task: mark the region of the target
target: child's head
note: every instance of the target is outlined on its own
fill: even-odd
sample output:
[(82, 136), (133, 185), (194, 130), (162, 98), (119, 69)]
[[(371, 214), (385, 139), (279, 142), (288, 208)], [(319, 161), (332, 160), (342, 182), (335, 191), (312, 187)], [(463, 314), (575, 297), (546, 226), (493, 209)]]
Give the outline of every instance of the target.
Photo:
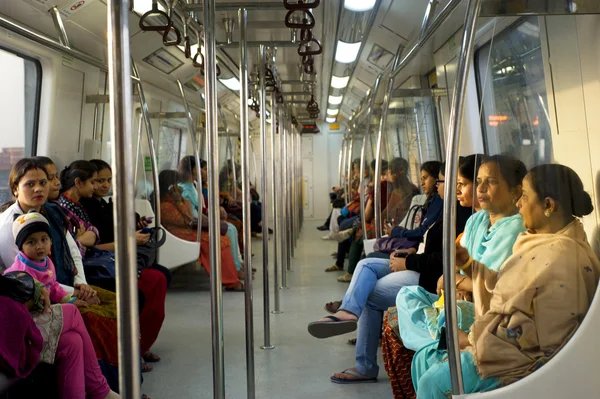
[(15, 238), (15, 243), (19, 249), (28, 257), (33, 260), (42, 260), (49, 255), (51, 247), (50, 230), (49, 224), (46, 218), (38, 212), (32, 212), (22, 215), (17, 215), (13, 223), (13, 234)]

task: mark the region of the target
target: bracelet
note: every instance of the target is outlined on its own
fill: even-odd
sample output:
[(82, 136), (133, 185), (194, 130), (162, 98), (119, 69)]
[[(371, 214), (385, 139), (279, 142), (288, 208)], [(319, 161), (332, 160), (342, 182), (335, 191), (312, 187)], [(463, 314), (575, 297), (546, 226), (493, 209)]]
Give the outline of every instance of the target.
[(463, 271), (467, 268), (472, 264), (473, 260), (470, 256), (469, 259), (463, 266), (457, 267), (459, 270)]
[(77, 299), (77, 297), (73, 296), (69, 301), (68, 303), (73, 304)]

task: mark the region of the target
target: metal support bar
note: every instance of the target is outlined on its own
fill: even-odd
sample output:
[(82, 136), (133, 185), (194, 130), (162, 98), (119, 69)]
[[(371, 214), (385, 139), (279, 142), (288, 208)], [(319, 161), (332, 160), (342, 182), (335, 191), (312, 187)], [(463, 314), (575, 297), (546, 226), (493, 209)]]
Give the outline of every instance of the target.
[(110, 100), (109, 95), (104, 95), (98, 94), (96, 95), (87, 95), (86, 98), (86, 104), (105, 104), (109, 103)]
[(278, 108), (276, 102), (276, 94), (271, 92), (271, 173), (272, 177), (271, 186), (271, 197), (273, 213), (273, 238), (274, 236), (273, 250), (274, 278), (274, 309), (271, 313), (278, 314), (283, 313), (280, 304), (279, 281), (279, 257), (281, 244), (278, 220), (281, 211), (278, 200), (280, 189), (277, 166), (277, 147), (276, 142), (278, 141), (277, 128), (277, 116)]
[(449, 91), (445, 88), (432, 88), (430, 89), (395, 89), (391, 91), (391, 96), (393, 99), (402, 98), (425, 97), (432, 97), (447, 96)]
[(311, 93), (309, 93), (301, 91), (296, 91), (298, 92), (284, 92), (280, 93), (283, 97), (296, 96), (311, 96)]
[[(138, 78), (137, 82), (138, 95), (140, 102), (141, 110), (146, 130), (152, 169), (153, 183), (155, 188), (154, 192), (155, 214), (155, 226), (161, 226), (160, 198), (158, 173), (158, 165), (156, 148), (150, 118), (149, 120), (148, 104), (146, 99), (137, 67), (132, 58), (131, 64), (133, 75)], [(137, 168), (136, 170), (136, 176), (137, 174)]]
[(69, 40), (66, 32), (65, 27), (58, 9), (55, 5), (49, 11), (53, 20), (55, 27), (57, 31), (60, 44), (67, 47), (71, 47), (70, 46)]
[[(281, 48), (290, 47), (297, 47), (299, 43), (288, 41), (249, 41), (246, 46), (254, 48), (259, 46), (264, 45), (268, 47), (277, 47)], [(237, 42), (233, 42), (229, 43), (225, 42), (218, 42), (217, 45), (218, 48), (226, 49), (229, 48), (237, 48), (240, 44)]]
[(295, 256), (294, 239), (296, 227), (295, 209), (294, 206), (296, 189), (295, 170), (295, 145), (294, 147), (296, 133), (293, 129), (288, 143), (289, 147), (288, 152), (289, 158), (288, 179), (290, 183), (288, 186), (289, 191), (288, 202), (287, 206), (289, 207), (290, 223), (290, 227), (288, 231), (288, 245), (289, 251), (288, 253), (290, 270), (293, 270), (292, 258)]
[(225, 399), (225, 382), (223, 336), (222, 285), (220, 247), (220, 212), (219, 183), (218, 179), (219, 169), (218, 119), (217, 106), (218, 97), (217, 88), (216, 65), (215, 28), (216, 15), (215, 10), (216, 0), (203, 0), (204, 14), (205, 76), (205, 95), (206, 115), (207, 147), (210, 157), (208, 157), (208, 188), (209, 196), (208, 203), (210, 256), (211, 308), (212, 345), (213, 373), (213, 399)]
[[(289, 180), (289, 170), (290, 166), (289, 157), (289, 142), (291, 138), (290, 136), (292, 132), (293, 126), (291, 123), (290, 111), (288, 107), (288, 114), (285, 132), (284, 131), (282, 150), (283, 154), (282, 157), (284, 166), (282, 172), (282, 189), (281, 187), (284, 219), (283, 217), (284, 222), (282, 238), (283, 254), (283, 261), (285, 265), (285, 272), (291, 271), (290, 258), (290, 252), (291, 250), (289, 244), (288, 235), (291, 225), (290, 216), (291, 218), (290, 209), (288, 205), (289, 199), (289, 186), (291, 183)], [(285, 287), (288, 288), (287, 284)]]
[(137, 191), (138, 173), (139, 163), (139, 159), (141, 155), (141, 139), (142, 129), (143, 115), (141, 109), (139, 109), (138, 130), (137, 135), (136, 156), (134, 174), (134, 187)]
[(443, 257), (446, 323), (447, 348), (453, 395), (462, 395), (464, 391), (460, 354), (457, 319), (455, 273), (456, 249), (455, 245), (456, 233), (456, 201), (450, 199), (456, 198), (461, 127), (465, 103), (468, 75), (473, 53), (477, 19), (481, 6), (481, 0), (469, 0), (468, 3), (461, 46), (461, 50), (458, 61), (449, 121), (449, 128), (445, 175), (446, 184), (444, 196), (449, 201), (444, 201), (443, 212)]
[(428, 6), (427, 6), (422, 24), (420, 33), (419, 40), (422, 40), (426, 33), (430, 23), (432, 17), (435, 13), (435, 10), (437, 6), (438, 2), (438, 0), (429, 0)]
[[(250, 3), (244, 2), (238, 2), (220, 3), (214, 7), (216, 11), (237, 11), (241, 8), (245, 8), (247, 11), (266, 10), (284, 11), (282, 2), (273, 2)], [(182, 9), (185, 11), (193, 11), (202, 12), (204, 9), (204, 5), (199, 3), (194, 3), (192, 4), (182, 4)]]
[[(278, 177), (280, 184), (279, 186), (281, 195), (278, 196), (279, 206), (280, 212), (278, 221), (280, 226), (279, 231), (283, 233), (286, 231), (286, 227), (285, 186), (285, 173), (287, 162), (285, 155), (285, 143), (289, 122), (289, 117), (284, 111), (283, 107), (279, 107), (280, 115), (280, 132), (278, 141), (279, 145), (280, 171)], [(280, 243), (282, 288), (288, 288), (287, 275), (287, 255), (286, 240), (283, 239), (284, 235), (280, 233), (278, 239)]]
[(248, 104), (249, 91), (248, 84), (248, 51), (245, 45), (247, 36), (247, 12), (246, 8), (240, 8), (238, 15), (240, 31), (240, 46), (239, 50), (240, 58), (239, 70), (240, 82), (240, 118), (241, 146), (241, 164), (243, 228), (245, 275), (245, 325), (246, 359), (247, 399), (255, 399), (255, 372), (254, 349), (254, 340), (252, 274), (251, 220), (250, 201), (251, 197), (250, 190), (250, 167), (249, 163), (250, 151)]
[(349, 132), (350, 136), (350, 140), (349, 145), (347, 163), (347, 170), (348, 176), (347, 183), (347, 187), (345, 195), (346, 199), (346, 203), (349, 203), (351, 199), (352, 179), (353, 181), (352, 174), (352, 166), (353, 158), (352, 160), (354, 145), (354, 131), (351, 129)]
[(260, 45), (258, 54), (259, 72), (259, 87), (260, 115), (260, 131), (261, 143), (262, 165), (261, 187), (262, 207), (262, 223), (263, 265), (263, 290), (264, 300), (263, 304), (264, 322), (264, 342), (260, 349), (269, 350), (275, 347), (271, 345), (270, 338), (270, 308), (268, 263), (269, 257), (269, 247), (268, 210), (269, 206), (267, 184), (268, 184), (267, 173), (267, 138), (266, 115), (266, 93), (265, 86), (266, 64), (266, 50), (264, 45)]
[[(381, 175), (381, 164), (382, 150), (383, 136), (386, 132), (388, 111), (394, 84), (394, 77), (390, 76), (384, 97), (382, 107), (382, 115), (380, 119), (379, 129), (377, 138), (375, 164), (375, 176), (378, 177)], [(374, 218), (376, 239), (382, 238), (382, 220), (381, 197), (381, 186), (378, 184), (374, 184)], [(404, 49), (404, 45), (399, 45), (392, 64), (392, 71), (396, 68)]]
[(110, 113), (112, 152), (112, 168), (114, 175), (113, 216), (119, 223), (114, 223), (116, 272), (118, 342), (119, 382), (121, 396), (125, 398), (140, 398), (140, 361), (137, 270), (129, 266), (136, 264), (135, 219), (133, 180), (132, 144), (132, 94), (130, 52), (130, 41), (128, 17), (128, 0), (108, 0), (107, 5), (108, 56), (108, 67), (109, 89), (111, 94)]
[[(189, 112), (190, 111), (186, 112), (154, 112), (149, 114), (150, 118), (153, 119), (181, 119), (188, 118)], [(185, 95), (185, 94), (181, 89), (180, 91), (180, 95), (181, 93), (182, 99)], [(192, 120), (192, 126), (190, 126), (190, 128), (194, 127), (193, 118)], [(185, 108), (188, 109), (190, 108)]]
[[(202, 190), (203, 182), (202, 180), (200, 156), (194, 121), (191, 113), (183, 85), (179, 79), (176, 80), (180, 93), (183, 105), (187, 112), (177, 113), (178, 114), (184, 114), (188, 123), (188, 129), (192, 145), (195, 160), (196, 176), (192, 177), (197, 181), (197, 188), (196, 186), (199, 207), (198, 211), (201, 215), (204, 201)], [(201, 246), (201, 229), (197, 228), (197, 241)]]

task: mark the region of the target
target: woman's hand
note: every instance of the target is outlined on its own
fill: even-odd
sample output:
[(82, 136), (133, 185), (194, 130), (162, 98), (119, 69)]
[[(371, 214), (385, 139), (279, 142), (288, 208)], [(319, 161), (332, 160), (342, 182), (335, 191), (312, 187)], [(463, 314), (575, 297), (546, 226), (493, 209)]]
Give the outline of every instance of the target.
[(75, 288), (74, 295), (75, 296), (79, 299), (86, 301), (90, 298), (97, 296), (97, 292), (92, 288), (88, 285), (84, 284), (75, 284)]
[(465, 332), (459, 329), (458, 330), (458, 334), (460, 351), (466, 348), (470, 345), (468, 337), (468, 333)]
[(469, 260), (469, 254), (467, 250), (459, 244), (457, 242), (456, 247), (456, 267), (460, 267), (466, 264)]
[(89, 304), (85, 301), (78, 299), (76, 299), (73, 304), (79, 309), (86, 308), (90, 307), (89, 306)]
[(438, 280), (437, 285), (436, 292), (438, 296), (441, 296), (443, 288), (444, 288), (444, 276), (442, 275)]
[(141, 230), (137, 230), (139, 231), (136, 231), (136, 241), (137, 245), (145, 245), (149, 240), (151, 235), (148, 233), (144, 234)]
[(406, 267), (406, 260), (405, 258), (393, 257), (390, 261), (390, 268), (395, 272), (397, 272), (407, 270)]
[(97, 240), (97, 238), (96, 234), (92, 231), (87, 231), (77, 237), (77, 241), (86, 247), (93, 247)]
[(393, 229), (393, 226), (389, 224), (385, 224), (383, 230), (385, 235), (390, 236)]
[(86, 301), (87, 304), (92, 305), (100, 305), (101, 303), (101, 301), (99, 297), (97, 296), (93, 296), (95, 297), (88, 298)]
[(139, 229), (142, 229), (147, 227), (148, 225), (148, 223), (145, 216), (141, 216), (137, 225)]
[(51, 304), (49, 291), (44, 287), (41, 290), (40, 300), (44, 308), (42, 313), (48, 313), (50, 310), (50, 306)]
[(79, 239), (79, 238), (87, 232), (87, 230), (82, 222), (80, 222), (78, 226), (76, 228), (76, 235), (78, 241)]
[(227, 219), (228, 215), (225, 209), (221, 205), (220, 210), (220, 217), (223, 219)]

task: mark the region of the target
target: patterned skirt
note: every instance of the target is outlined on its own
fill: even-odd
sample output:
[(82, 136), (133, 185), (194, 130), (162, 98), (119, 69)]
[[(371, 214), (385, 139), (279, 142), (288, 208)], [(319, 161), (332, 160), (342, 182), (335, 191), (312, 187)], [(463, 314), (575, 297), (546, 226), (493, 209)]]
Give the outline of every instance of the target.
[(411, 363), (415, 352), (404, 347), (400, 338), (397, 311), (396, 307), (390, 307), (384, 316), (382, 343), (382, 352), (385, 368), (390, 380), (394, 399), (413, 399), (417, 397), (413, 385), (411, 373)]

